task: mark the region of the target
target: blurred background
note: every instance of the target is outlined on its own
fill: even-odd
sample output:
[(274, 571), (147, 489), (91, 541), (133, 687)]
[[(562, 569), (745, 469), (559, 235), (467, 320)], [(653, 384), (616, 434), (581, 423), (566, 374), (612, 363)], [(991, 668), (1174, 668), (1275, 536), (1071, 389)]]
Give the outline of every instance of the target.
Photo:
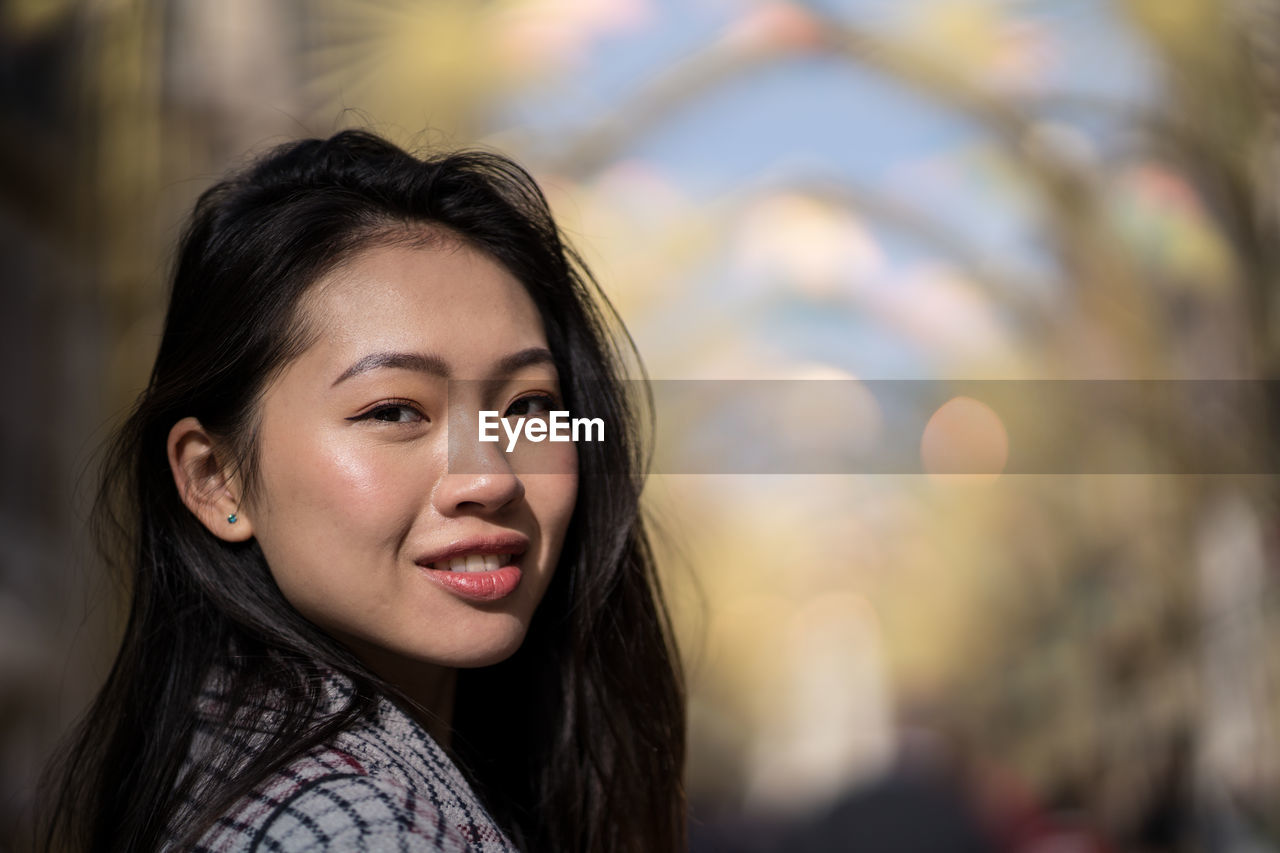
[[(96, 448), (144, 385), (161, 327), (165, 272), (183, 215), (217, 174), (278, 142), (364, 125), (413, 148), (481, 145), (503, 151), (531, 168), (635, 337), (651, 376), (662, 379), (1025, 380), (1280, 380), (1280, 9), (1266, 0), (327, 0), (5, 0), (0, 3), (0, 471), (0, 849), (19, 848), (38, 767), (105, 675), (120, 624), (119, 590), (100, 577), (83, 528)], [(1280, 851), (1280, 533), (1276, 477), (1261, 473), (945, 476), (949, 434), (990, 450), (998, 473), (1008, 443), (998, 413), (962, 397), (933, 413), (943, 449), (921, 435), (919, 475), (658, 474), (647, 486), (689, 681), (691, 834), (695, 850)], [(1155, 454), (1193, 460), (1206, 433), (1224, 445), (1270, 449), (1277, 419), (1275, 400), (1224, 422), (1211, 411), (1169, 411)], [(815, 428), (814, 440), (864, 442), (886, 423), (872, 401)], [(1121, 459), (1134, 437), (1103, 407), (1085, 414)], [(697, 439), (706, 426), (659, 410), (669, 434)]]

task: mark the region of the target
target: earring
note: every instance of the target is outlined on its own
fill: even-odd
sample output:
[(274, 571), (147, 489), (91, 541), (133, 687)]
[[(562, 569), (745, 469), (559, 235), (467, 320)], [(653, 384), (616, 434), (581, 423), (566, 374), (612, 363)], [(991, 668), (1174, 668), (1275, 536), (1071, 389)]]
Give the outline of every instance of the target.
[(238, 520), (238, 516), (235, 512), (227, 516), (227, 522), (230, 524), (236, 524)]

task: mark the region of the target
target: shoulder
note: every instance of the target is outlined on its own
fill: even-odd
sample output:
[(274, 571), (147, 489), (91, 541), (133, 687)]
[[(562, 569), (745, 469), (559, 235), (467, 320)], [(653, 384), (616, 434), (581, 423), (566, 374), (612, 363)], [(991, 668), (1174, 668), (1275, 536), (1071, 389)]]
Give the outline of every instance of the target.
[(285, 853), (338, 850), (364, 851), (397, 850), (412, 853), (419, 851), (467, 851), (475, 849), (430, 801), (392, 780), (349, 772), (334, 772), (293, 784), (291, 793), (280, 800), (246, 841), (250, 851), (275, 851)]
[(398, 776), (373, 773), (360, 760), (344, 750), (329, 747), (312, 752), (267, 779), (201, 839), (199, 849), (206, 851), (246, 851), (250, 853), (318, 853), (322, 851), (400, 851), (404, 853), (474, 853), (513, 850), (501, 833), (463, 819), (454, 803), (442, 800), (433, 785), (424, 789)]
[[(374, 713), (304, 753), (261, 781), (203, 834), (195, 849), (204, 853), (299, 853), (326, 850), (357, 851), (468, 851), (472, 853), (511, 853), (513, 846), (469, 786), (459, 768), (422, 727), (384, 697)], [(201, 753), (220, 748), (219, 729), (203, 719), (197, 729)], [(343, 682), (330, 680), (330, 710), (343, 705)], [(226, 775), (208, 775), (206, 791), (226, 783)]]

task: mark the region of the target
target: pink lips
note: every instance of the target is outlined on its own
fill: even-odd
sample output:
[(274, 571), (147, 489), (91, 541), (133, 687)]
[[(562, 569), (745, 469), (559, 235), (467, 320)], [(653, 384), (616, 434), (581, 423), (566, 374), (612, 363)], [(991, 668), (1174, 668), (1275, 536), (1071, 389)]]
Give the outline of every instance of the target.
[(521, 581), (522, 573), (519, 567), (514, 565), (506, 565), (494, 571), (476, 572), (455, 572), (430, 568), (424, 568), (428, 578), (453, 593), (467, 599), (478, 601), (494, 601), (505, 597), (513, 592)]
[[(430, 580), (461, 598), (482, 602), (500, 600), (515, 591), (522, 579), (522, 571), (516, 564), (528, 547), (528, 538), (513, 532), (459, 540), (438, 551), (419, 558), (416, 562)], [(453, 558), (473, 554), (488, 555), (501, 554), (510, 555), (507, 564), (491, 571), (451, 571), (433, 567)]]

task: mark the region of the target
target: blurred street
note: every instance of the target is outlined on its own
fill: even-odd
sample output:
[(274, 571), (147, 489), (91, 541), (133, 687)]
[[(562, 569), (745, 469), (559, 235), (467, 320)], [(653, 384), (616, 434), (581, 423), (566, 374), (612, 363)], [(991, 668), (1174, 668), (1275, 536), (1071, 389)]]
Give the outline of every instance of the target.
[[(162, 319), (169, 254), (192, 202), (224, 169), (283, 140), (365, 125), (412, 149), (482, 146), (510, 154), (538, 178), (566, 232), (627, 324), (652, 379), (717, 382), (716, 394), (658, 392), (655, 470), (646, 491), (690, 689), (689, 793), (693, 852), (1280, 852), (1280, 393), (1280, 8), (1263, 0), (283, 0), (5, 0), (0, 3), (0, 382), (0, 850), (25, 850), (36, 773), (105, 674), (120, 628), (120, 589), (101, 573), (84, 527), (99, 445), (146, 383)], [(1197, 392), (1140, 399), (1157, 379)]]

